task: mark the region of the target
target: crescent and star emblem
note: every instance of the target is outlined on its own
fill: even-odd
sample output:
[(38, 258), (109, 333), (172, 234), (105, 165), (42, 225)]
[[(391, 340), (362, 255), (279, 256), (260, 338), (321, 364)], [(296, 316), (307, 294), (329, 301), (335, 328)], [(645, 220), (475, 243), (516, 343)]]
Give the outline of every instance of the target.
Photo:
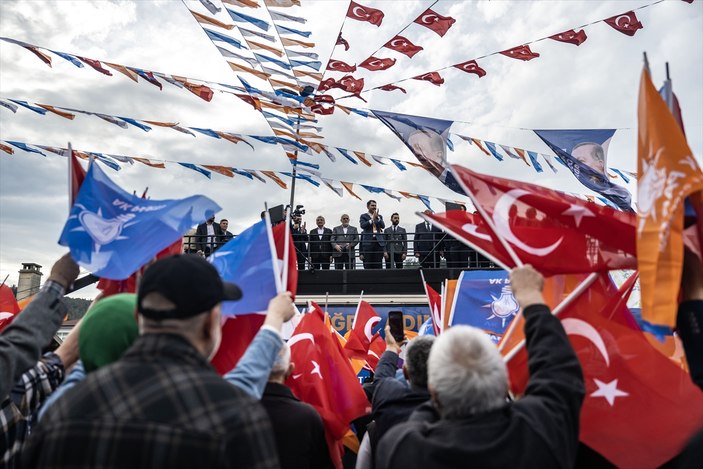
[(437, 22), (439, 19), (437, 15), (433, 13), (428, 14), (424, 15), (421, 18), (421, 22), (428, 25)]
[(381, 317), (376, 316), (369, 319), (364, 326), (364, 333), (369, 342), (373, 341), (372, 340), (372, 332), (373, 327), (381, 321)]
[[(354, 7), (352, 11), (355, 16), (363, 18), (368, 18), (368, 13), (362, 8), (364, 7), (357, 6), (355, 7)], [(360, 11), (361, 13), (358, 12)]]

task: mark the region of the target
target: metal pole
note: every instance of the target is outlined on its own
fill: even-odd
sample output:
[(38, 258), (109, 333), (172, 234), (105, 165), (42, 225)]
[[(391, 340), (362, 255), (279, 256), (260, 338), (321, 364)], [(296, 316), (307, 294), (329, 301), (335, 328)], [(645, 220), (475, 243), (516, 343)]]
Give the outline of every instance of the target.
[[(293, 165), (292, 174), (291, 191), (290, 196), (289, 211), (294, 210), (294, 204), (295, 190), (297, 175), (297, 167), (298, 151), (297, 146), (294, 155), (294, 159), (295, 163)], [(299, 138), (300, 120), (301, 116), (298, 113), (296, 124), (296, 137)], [(298, 143), (300, 142), (297, 140), (295, 141)]]

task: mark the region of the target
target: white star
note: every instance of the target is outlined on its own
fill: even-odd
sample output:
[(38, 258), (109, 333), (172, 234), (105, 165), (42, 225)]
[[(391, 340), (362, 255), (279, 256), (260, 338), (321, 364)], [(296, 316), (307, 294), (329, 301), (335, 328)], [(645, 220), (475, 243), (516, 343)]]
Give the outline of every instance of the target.
[(597, 379), (593, 379), (598, 387), (598, 389), (591, 394), (591, 397), (602, 397), (606, 399), (610, 406), (613, 406), (616, 397), (621, 397), (628, 396), (629, 394), (617, 388), (618, 379), (615, 379), (609, 383), (605, 383)]
[(576, 227), (578, 228), (583, 217), (594, 217), (595, 215), (587, 208), (579, 205), (571, 204), (569, 208), (560, 215), (573, 216), (575, 221)]
[(313, 366), (313, 368), (311, 372), (310, 373), (311, 375), (316, 374), (320, 375), (320, 379), (323, 379), (320, 368), (319, 364), (316, 361), (312, 360)]

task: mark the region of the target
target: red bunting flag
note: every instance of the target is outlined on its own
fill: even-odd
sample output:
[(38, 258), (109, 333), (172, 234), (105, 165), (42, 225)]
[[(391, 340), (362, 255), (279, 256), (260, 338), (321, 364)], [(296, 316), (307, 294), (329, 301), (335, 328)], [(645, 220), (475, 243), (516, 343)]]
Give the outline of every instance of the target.
[(511, 58), (526, 61), (536, 58), (541, 54), (531, 51), (529, 45), (522, 45), (508, 50), (502, 51), (499, 53)]
[(381, 356), (386, 348), (386, 344), (384, 339), (380, 335), (380, 333), (376, 333), (373, 337), (366, 358), (366, 362), (370, 370), (374, 372), (377, 366)]
[(401, 87), (392, 84), (388, 84), (378, 88), (378, 89), (386, 91), (390, 91), (399, 90), (403, 92), (405, 94), (407, 93), (406, 90)]
[(472, 73), (476, 74), (479, 78), (486, 75), (486, 71), (479, 66), (475, 60), (472, 60), (465, 62), (454, 65), (454, 67), (468, 73)]
[(347, 40), (343, 38), (341, 32), (340, 32), (337, 39), (336, 44), (337, 45), (343, 45), (345, 49), (345, 51), (348, 51), (350, 47), (350, 46)]
[(413, 21), (415, 23), (427, 27), (442, 37), (445, 35), (450, 28), (456, 21), (453, 17), (446, 17), (438, 14), (430, 9), (428, 9)]
[(359, 66), (371, 71), (376, 71), (383, 70), (387, 69), (391, 67), (396, 63), (396, 59), (388, 58), (379, 58), (372, 56), (362, 62)]
[(346, 75), (339, 80), (339, 84), (341, 88), (346, 91), (354, 94), (358, 94), (363, 90), (364, 86), (364, 78), (356, 79), (350, 75)]
[(111, 76), (112, 76), (112, 73), (108, 70), (103, 67), (100, 61), (92, 59), (79, 56), (75, 56), (79, 59), (97, 71), (106, 75)]
[(587, 40), (587, 36), (584, 30), (581, 30), (577, 32), (572, 29), (549, 37), (550, 39), (561, 42), (569, 43), (578, 46)]
[(368, 22), (378, 27), (381, 25), (384, 14), (381, 10), (361, 5), (351, 0), (346, 16), (352, 19), (364, 22)]
[(0, 287), (0, 331), (10, 324), (14, 318), (20, 311), (20, 309), (13, 292), (12, 289), (3, 283)]
[(331, 59), (328, 63), (327, 70), (333, 71), (346, 72), (355, 72), (357, 68), (355, 65), (350, 65), (343, 61), (334, 59)]
[(344, 348), (345, 352), (349, 358), (365, 359), (372, 341), (372, 330), (381, 320), (381, 318), (367, 301), (360, 301), (358, 305), (350, 333)]
[(419, 80), (428, 81), (437, 86), (441, 85), (446, 81), (442, 78), (438, 72), (428, 72), (428, 73), (414, 77), (412, 79)]
[(643, 24), (638, 20), (634, 11), (631, 11), (626, 13), (614, 16), (604, 20), (604, 21), (613, 28), (622, 33), (629, 36), (634, 36), (638, 29), (643, 29)]
[(397, 35), (386, 43), (383, 47), (399, 52), (411, 58), (417, 53), (423, 50), (423, 47), (415, 45), (405, 38), (399, 35)]
[(69, 195), (72, 206), (76, 199), (81, 186), (86, 176), (86, 171), (79, 162), (75, 151), (71, 151), (71, 155), (69, 157)]

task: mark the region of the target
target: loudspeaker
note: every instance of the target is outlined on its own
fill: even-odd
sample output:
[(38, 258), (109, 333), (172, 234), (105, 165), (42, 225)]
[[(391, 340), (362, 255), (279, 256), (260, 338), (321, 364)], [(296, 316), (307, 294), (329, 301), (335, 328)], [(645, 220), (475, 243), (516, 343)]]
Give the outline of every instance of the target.
[(280, 205), (268, 209), (272, 224), (276, 224), (280, 222), (285, 220), (285, 212), (284, 205)]

